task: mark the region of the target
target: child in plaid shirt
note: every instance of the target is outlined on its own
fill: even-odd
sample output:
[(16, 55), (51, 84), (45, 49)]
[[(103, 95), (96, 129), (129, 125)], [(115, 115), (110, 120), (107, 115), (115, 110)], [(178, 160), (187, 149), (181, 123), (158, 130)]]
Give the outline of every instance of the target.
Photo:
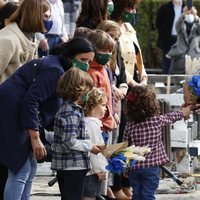
[(86, 130), (84, 118), (84, 112), (82, 106), (82, 99), (87, 92), (92, 89), (93, 85), (92, 79), (88, 73), (81, 70), (74, 66), (62, 75), (58, 82), (57, 92), (59, 96), (65, 100), (58, 111), (55, 117), (54, 128), (54, 132), (53, 155), (51, 168), (57, 171), (57, 177), (62, 200), (81, 200), (83, 195), (84, 180), (87, 172), (90, 168), (89, 159), (89, 154), (90, 150), (93, 154), (97, 154), (101, 151), (97, 146), (92, 143)]
[(149, 86), (136, 86), (132, 88), (127, 97), (125, 107), (125, 112), (128, 118), (128, 121), (126, 125), (123, 140), (129, 142), (129, 145), (141, 146), (147, 146), (151, 148), (151, 152), (146, 155), (146, 161), (139, 161), (135, 163), (134, 169), (131, 169), (129, 173), (129, 180), (134, 192), (132, 199), (143, 200), (154, 200), (156, 190), (159, 184), (159, 179), (160, 171), (159, 166), (163, 165), (169, 161), (162, 140), (162, 127), (180, 120), (185, 117), (189, 116), (191, 110), (190, 106), (186, 107), (182, 107), (180, 111), (171, 112), (161, 115), (158, 102), (156, 99), (156, 95), (153, 89)]

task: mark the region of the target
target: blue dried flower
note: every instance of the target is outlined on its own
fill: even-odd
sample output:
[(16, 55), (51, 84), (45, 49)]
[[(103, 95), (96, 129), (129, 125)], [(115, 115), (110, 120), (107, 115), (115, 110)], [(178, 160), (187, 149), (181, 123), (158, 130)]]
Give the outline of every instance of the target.
[(123, 153), (121, 153), (113, 155), (109, 161), (108, 160), (109, 165), (105, 167), (107, 168), (106, 169), (113, 173), (115, 173), (119, 175), (124, 171), (125, 171), (127, 167), (133, 167), (133, 166), (135, 162), (134, 160), (131, 160), (130, 164), (129, 162), (130, 166), (127, 165), (126, 160), (126, 159)]
[(193, 79), (189, 82), (188, 83), (188, 84), (193, 90), (196, 96), (197, 95), (199, 98), (200, 96), (200, 75), (195, 75), (191, 78)]

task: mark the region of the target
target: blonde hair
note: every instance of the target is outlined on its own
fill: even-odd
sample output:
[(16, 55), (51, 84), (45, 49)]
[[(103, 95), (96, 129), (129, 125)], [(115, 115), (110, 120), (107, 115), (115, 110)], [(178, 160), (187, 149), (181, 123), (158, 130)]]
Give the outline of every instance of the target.
[(106, 97), (104, 91), (102, 89), (94, 87), (87, 95), (86, 101), (85, 102), (83, 106), (84, 111), (86, 116), (99, 104), (106, 104)]
[(71, 102), (77, 101), (79, 96), (82, 95), (92, 89), (93, 85), (93, 80), (89, 74), (75, 67), (72, 67), (61, 76), (58, 82), (57, 89), (57, 93), (59, 97), (73, 101)]
[(109, 52), (114, 52), (115, 48), (115, 43), (111, 36), (107, 33), (101, 30), (94, 30), (88, 35), (88, 39), (93, 43), (97, 50), (103, 50), (105, 49), (111, 51)]
[(46, 30), (43, 21), (43, 14), (47, 11), (51, 9), (50, 6), (50, 5), (47, 0), (23, 0), (20, 5), (14, 13), (12, 14), (8, 20), (8, 23), (15, 22), (17, 23), (21, 31), (24, 32), (28, 33), (45, 32)]
[(106, 20), (104, 21), (98, 25), (97, 29), (103, 30), (104, 31), (108, 33), (108, 32), (113, 31), (119, 32), (121, 36), (121, 30), (119, 25), (117, 25), (119, 24), (111, 20)]

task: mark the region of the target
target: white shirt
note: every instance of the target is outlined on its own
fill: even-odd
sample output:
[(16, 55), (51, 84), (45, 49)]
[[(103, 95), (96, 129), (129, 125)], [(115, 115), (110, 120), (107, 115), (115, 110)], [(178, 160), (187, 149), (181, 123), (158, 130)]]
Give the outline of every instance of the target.
[(174, 4), (174, 9), (175, 15), (173, 23), (172, 30), (171, 34), (173, 35), (177, 35), (176, 28), (176, 23), (179, 18), (182, 14), (182, 4), (180, 3), (181, 4), (176, 4), (178, 5)]
[(60, 0), (55, 1), (55, 3), (52, 2), (54, 1), (49, 0), (49, 2), (51, 6), (51, 20), (53, 21), (53, 25), (49, 32), (48, 33), (48, 34), (52, 34), (61, 35), (64, 37), (68, 38), (68, 35), (66, 29), (64, 25), (64, 9), (62, 1)]
[[(85, 117), (85, 121), (88, 133), (93, 144), (100, 145), (100, 146), (105, 144), (101, 132), (102, 134), (101, 126), (102, 128), (102, 123), (98, 118), (90, 117)], [(97, 153), (99, 154), (95, 155), (91, 153), (90, 161), (92, 169), (89, 171), (87, 175), (96, 174), (101, 172), (105, 172), (107, 171), (105, 168), (108, 164), (107, 160), (103, 155), (102, 153)]]

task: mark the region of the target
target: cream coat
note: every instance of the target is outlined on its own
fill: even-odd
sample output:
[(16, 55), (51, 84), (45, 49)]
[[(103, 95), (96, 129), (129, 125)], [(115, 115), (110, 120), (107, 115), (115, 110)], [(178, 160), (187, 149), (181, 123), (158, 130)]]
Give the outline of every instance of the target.
[(0, 84), (4, 81), (16, 71), (20, 66), (34, 58), (34, 56), (36, 48), (36, 44), (27, 39), (27, 38), (21, 31), (16, 23), (11, 23), (1, 30), (0, 31)]
[[(147, 76), (143, 63), (143, 60), (141, 50), (137, 39), (136, 32), (132, 26), (128, 23), (124, 23), (121, 25), (125, 27), (122, 29), (121, 27), (121, 29), (122, 33), (119, 39), (120, 44), (120, 48), (121, 54), (124, 60), (125, 67), (127, 79), (127, 83), (129, 84), (129, 82), (133, 79), (135, 64), (136, 66), (142, 81), (143, 76), (144, 77), (148, 77)], [(136, 56), (134, 44), (136, 45), (139, 51)]]

